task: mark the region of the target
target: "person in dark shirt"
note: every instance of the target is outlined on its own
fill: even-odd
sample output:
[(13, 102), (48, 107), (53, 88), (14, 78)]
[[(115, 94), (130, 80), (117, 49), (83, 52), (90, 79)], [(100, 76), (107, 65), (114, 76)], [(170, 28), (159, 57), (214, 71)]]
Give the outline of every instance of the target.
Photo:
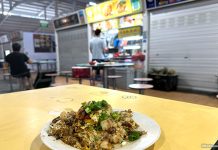
[[(5, 61), (9, 64), (10, 68), (11, 75), (16, 78), (22, 78), (24, 81), (25, 77), (27, 77), (29, 84), (30, 88), (32, 87), (32, 83), (30, 78), (31, 78), (30, 72), (26, 64), (26, 63), (31, 64), (32, 62), (25, 54), (21, 53), (20, 52), (21, 47), (20, 44), (16, 43), (15, 42), (12, 46), (13, 52), (10, 54), (6, 56)], [(25, 83), (26, 82), (22, 81), (24, 84), (25, 86)]]

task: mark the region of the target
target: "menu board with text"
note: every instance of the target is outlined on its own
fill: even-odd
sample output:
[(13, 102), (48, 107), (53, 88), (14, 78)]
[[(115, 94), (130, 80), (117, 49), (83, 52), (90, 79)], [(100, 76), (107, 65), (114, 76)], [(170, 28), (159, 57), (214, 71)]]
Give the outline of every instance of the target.
[(114, 18), (130, 14), (138, 12), (141, 12), (142, 10), (141, 0), (112, 0), (110, 1), (109, 1), (102, 3), (101, 4), (86, 8), (86, 12), (88, 23), (91, 23), (100, 21)]
[(142, 27), (140, 26), (135, 26), (137, 27), (132, 27), (120, 29), (118, 34), (118, 38), (122, 38), (132, 36), (141, 35), (142, 33)]
[(119, 23), (119, 28), (123, 28), (135, 26), (142, 26), (143, 24), (143, 15), (141, 14), (134, 14), (136, 15), (131, 15), (123, 17), (120, 18)]
[(42, 34), (33, 34), (34, 46), (35, 51), (37, 54), (37, 52), (41, 53), (45, 52), (47, 53), (51, 52), (55, 52), (55, 49), (54, 36), (50, 35)]
[(93, 30), (99, 29), (104, 32), (105, 31), (107, 31), (113, 29), (118, 29), (118, 19), (114, 19), (110, 20), (99, 22), (93, 24)]

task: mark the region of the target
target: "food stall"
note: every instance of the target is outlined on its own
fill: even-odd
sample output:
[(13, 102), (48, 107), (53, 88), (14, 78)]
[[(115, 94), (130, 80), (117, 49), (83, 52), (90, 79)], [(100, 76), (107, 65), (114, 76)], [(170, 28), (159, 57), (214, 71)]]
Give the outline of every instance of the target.
[(85, 11), (83, 10), (78, 10), (68, 15), (63, 17), (57, 18), (54, 20), (55, 34), (56, 38), (57, 56), (57, 66), (58, 72), (67, 70), (71, 70), (72, 69), (70, 68), (76, 64), (81, 63), (88, 62), (89, 57), (88, 46), (88, 38), (86, 20)]
[(101, 29), (102, 31), (101, 38), (105, 39), (105, 41), (109, 50), (108, 54), (105, 54), (105, 56), (113, 61), (131, 62), (131, 56), (138, 50), (142, 51), (142, 42), (143, 21), (143, 17), (142, 13), (143, 9), (142, 0), (114, 0), (108, 1), (97, 5), (86, 8), (87, 20), (90, 26), (90, 40), (93, 35), (93, 31), (97, 29)]
[[(106, 60), (107, 58), (110, 62), (127, 63), (132, 63), (132, 55), (139, 51), (144, 51), (143, 46), (143, 21), (143, 4), (141, 0), (111, 0), (113, 1), (108, 1), (97, 5), (86, 8), (86, 12), (87, 20), (89, 28), (88, 33), (89, 31), (89, 41), (93, 36), (93, 32), (97, 29), (101, 29), (102, 33), (101, 38), (105, 40), (106, 44), (109, 49), (108, 53), (105, 54)], [(126, 89), (128, 84), (131, 84), (133, 81), (135, 69), (133, 68), (113, 68), (107, 73), (123, 75), (123, 78), (117, 82), (118, 88), (122, 88)]]

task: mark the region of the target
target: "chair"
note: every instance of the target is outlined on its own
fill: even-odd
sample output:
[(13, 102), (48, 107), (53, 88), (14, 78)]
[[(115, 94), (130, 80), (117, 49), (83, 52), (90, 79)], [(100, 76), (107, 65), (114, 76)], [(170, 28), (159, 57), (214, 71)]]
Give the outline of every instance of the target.
[(51, 77), (52, 81), (52, 84), (55, 84), (55, 78), (59, 75), (56, 73), (46, 73), (48, 74), (44, 74), (46, 75), (44, 76)]
[(79, 84), (82, 84), (82, 79), (90, 79), (90, 74), (91, 70), (90, 72), (90, 67), (79, 67), (76, 66), (72, 67), (72, 77), (76, 79), (79, 79)]
[[(110, 75), (106, 77), (109, 79), (111, 79), (113, 85), (113, 89), (116, 89), (116, 79), (122, 78), (122, 76), (116, 75)], [(108, 81), (109, 81), (109, 80), (108, 79)], [(108, 85), (109, 85), (109, 84), (108, 83)]]
[(138, 90), (139, 92), (139, 94), (144, 94), (144, 90), (147, 89), (153, 88), (153, 85), (147, 84), (131, 84), (130, 83), (129, 88)]
[[(7, 74), (11, 71), (10, 70), (7, 63), (3, 63), (3, 67), (2, 70), (3, 74), (5, 74)], [(5, 78), (7, 75), (4, 76), (4, 75), (3, 76), (3, 79), (6, 80), (6, 78)]]
[(10, 85), (10, 91), (12, 92), (13, 91), (12, 78), (11, 74), (9, 73), (3, 73), (3, 77), (5, 81), (7, 77), (8, 77)]
[[(26, 81), (26, 77), (19, 77), (13, 76), (9, 73), (5, 73), (3, 74), (4, 78), (7, 78), (8, 77), (10, 85), (10, 91), (13, 92), (13, 87), (12, 80), (13, 78), (17, 79), (19, 86), (19, 90), (22, 91), (27, 89), (26, 87), (26, 83), (25, 79)], [(32, 83), (30, 78), (29, 80), (30, 80), (29, 84), (30, 88), (29, 86), (30, 90), (32, 87)]]
[(51, 86), (52, 81), (52, 77), (50, 76), (46, 76), (46, 74), (51, 74), (49, 73), (53, 74), (51, 73), (57, 73), (53, 71), (47, 71), (45, 72), (38, 72), (35, 80), (33, 85), (35, 89), (44, 88)]
[[(31, 89), (33, 88), (33, 85), (31, 76), (31, 74), (29, 78), (25, 76), (17, 75), (13, 75), (12, 77), (16, 79), (17, 79), (19, 86), (19, 88), (21, 91)], [(26, 84), (26, 80), (27, 81), (29, 86), (27, 88)], [(31, 73), (30, 71), (29, 73)]]
[(69, 81), (68, 77), (69, 79), (69, 75), (72, 75), (72, 71), (61, 71), (61, 74), (64, 74), (66, 81), (67, 84)]

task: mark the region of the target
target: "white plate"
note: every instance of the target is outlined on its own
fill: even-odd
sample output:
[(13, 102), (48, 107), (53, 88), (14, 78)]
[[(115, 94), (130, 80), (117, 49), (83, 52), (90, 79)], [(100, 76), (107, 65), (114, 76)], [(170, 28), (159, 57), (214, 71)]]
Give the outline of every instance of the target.
[[(144, 135), (140, 137), (141, 138), (124, 146), (120, 148), (117, 148), (117, 150), (142, 150), (147, 148), (154, 144), (159, 138), (160, 136), (161, 131), (159, 126), (156, 122), (145, 115), (139, 113), (133, 112), (133, 119), (139, 124), (140, 128), (141, 131), (141, 129), (147, 131), (147, 134)], [(49, 137), (47, 132), (49, 128), (49, 126), (51, 122), (48, 122), (43, 128), (41, 131), (41, 139), (44, 144), (50, 148), (54, 150), (79, 150), (75, 148), (66, 144), (60, 140), (56, 140), (56, 138), (51, 136), (50, 135)]]

